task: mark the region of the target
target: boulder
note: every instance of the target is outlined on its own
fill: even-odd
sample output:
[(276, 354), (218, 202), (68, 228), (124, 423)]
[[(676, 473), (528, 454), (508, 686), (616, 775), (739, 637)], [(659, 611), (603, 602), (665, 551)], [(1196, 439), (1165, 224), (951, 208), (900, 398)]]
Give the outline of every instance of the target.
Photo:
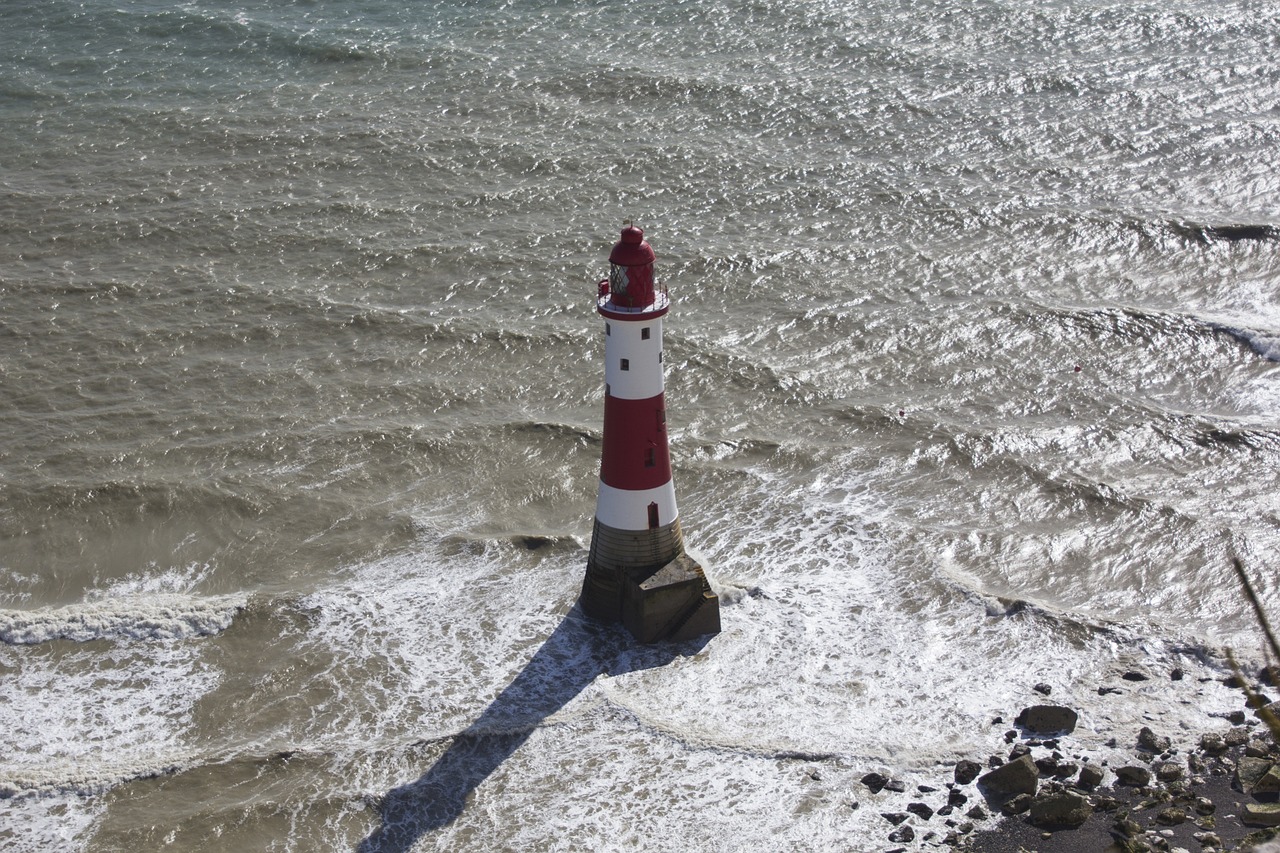
[(868, 787), (872, 793), (879, 793), (885, 786), (889, 780), (881, 774), (873, 772), (865, 775), (861, 778), (862, 783)]
[(1184, 775), (1184, 769), (1178, 762), (1163, 762), (1155, 765), (1155, 774), (1157, 779), (1163, 783), (1168, 784), (1182, 779)]
[(1158, 812), (1155, 817), (1155, 821), (1162, 825), (1169, 826), (1173, 826), (1181, 824), (1185, 822), (1187, 818), (1186, 813), (1181, 809), (1171, 807)]
[(1236, 726), (1224, 733), (1224, 742), (1230, 747), (1242, 746), (1248, 743), (1250, 739), (1250, 734), (1249, 730), (1242, 726)]
[(1064, 780), (1076, 774), (1079, 766), (1073, 762), (1059, 762), (1056, 767), (1052, 775), (1056, 778)]
[(1004, 802), (1000, 807), (1002, 813), (1007, 816), (1012, 816), (1026, 812), (1031, 806), (1033, 802), (1033, 798), (1031, 794), (1025, 793), (1021, 793)]
[(1151, 773), (1147, 768), (1139, 766), (1125, 766), (1116, 769), (1117, 782), (1122, 785), (1126, 785), (1136, 787), (1144, 787), (1149, 785), (1151, 781)]
[(1030, 821), (1036, 826), (1047, 829), (1074, 828), (1083, 824), (1093, 811), (1086, 798), (1080, 794), (1070, 791), (1064, 791), (1035, 798), (1030, 807)]
[(974, 761), (970, 760), (961, 760), (955, 766), (954, 775), (955, 782), (962, 785), (966, 785), (974, 781), (981, 773), (981, 765)]
[(1023, 709), (1014, 723), (1026, 730), (1039, 734), (1068, 733), (1074, 731), (1079, 715), (1073, 710), (1064, 706), (1048, 705), (1036, 705)]
[(1200, 748), (1202, 752), (1211, 755), (1220, 755), (1226, 751), (1228, 747), (1223, 736), (1216, 733), (1209, 733), (1202, 736), (1200, 740)]
[(1036, 790), (1039, 778), (1039, 771), (1030, 755), (1025, 755), (994, 769), (979, 778), (978, 782), (980, 786), (998, 795), (1033, 794)]
[(926, 804), (921, 802), (912, 802), (906, 807), (908, 812), (917, 816), (922, 820), (927, 821), (934, 815), (934, 810)]
[(1102, 781), (1104, 773), (1102, 769), (1095, 765), (1085, 764), (1080, 770), (1077, 782), (1080, 788), (1088, 789), (1092, 789), (1098, 786)]
[(1280, 793), (1280, 765), (1272, 765), (1257, 781), (1252, 788), (1251, 793), (1255, 795), (1272, 794)]
[(895, 843), (905, 843), (914, 840), (915, 836), (915, 831), (910, 825), (904, 825), (899, 827), (889, 834), (888, 840)]
[(1253, 794), (1254, 786), (1271, 770), (1272, 762), (1266, 759), (1245, 756), (1240, 759), (1236, 767), (1235, 783), (1243, 793)]
[(1280, 826), (1280, 803), (1246, 803), (1240, 819), (1246, 824), (1258, 826)]
[(1139, 748), (1143, 750), (1155, 753), (1163, 753), (1171, 748), (1171, 739), (1166, 736), (1158, 736), (1148, 727), (1144, 726), (1139, 733), (1137, 743)]

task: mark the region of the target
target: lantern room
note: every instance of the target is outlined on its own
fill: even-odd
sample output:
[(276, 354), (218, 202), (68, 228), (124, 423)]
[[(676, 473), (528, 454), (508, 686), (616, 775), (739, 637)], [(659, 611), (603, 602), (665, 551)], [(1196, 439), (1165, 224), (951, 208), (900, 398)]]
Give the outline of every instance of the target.
[(615, 244), (609, 257), (610, 265), (609, 289), (612, 305), (625, 308), (645, 308), (655, 303), (654, 270), (655, 255), (648, 242), (643, 240), (644, 230), (629, 224), (621, 231), (621, 240)]

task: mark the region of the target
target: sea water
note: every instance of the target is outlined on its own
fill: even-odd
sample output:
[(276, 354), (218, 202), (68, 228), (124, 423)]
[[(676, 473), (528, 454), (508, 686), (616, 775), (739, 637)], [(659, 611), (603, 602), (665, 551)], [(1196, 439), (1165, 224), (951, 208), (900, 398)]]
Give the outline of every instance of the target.
[[(1277, 464), (1280, 460), (1280, 12), (1265, 3), (828, 0), (533, 2), (10, 0), (0, 16), (0, 782), (0, 846), (7, 850), (873, 850), (888, 846), (886, 812), (949, 780), (955, 760), (1001, 753), (1008, 723), (1042, 683), (1082, 717), (1065, 749), (1101, 762), (1145, 725), (1188, 741), (1242, 701), (1222, 684), (1225, 647), (1260, 660), (1259, 632), (1230, 565), (1239, 557), (1268, 607), (1279, 608)], [(593, 286), (626, 219), (646, 229), (674, 303), (666, 324), (667, 405), (681, 522), (722, 600), (723, 633), (674, 647), (641, 647), (576, 612), (598, 480), (604, 365)], [(906, 781), (908, 792), (873, 794), (857, 780), (872, 770)]]

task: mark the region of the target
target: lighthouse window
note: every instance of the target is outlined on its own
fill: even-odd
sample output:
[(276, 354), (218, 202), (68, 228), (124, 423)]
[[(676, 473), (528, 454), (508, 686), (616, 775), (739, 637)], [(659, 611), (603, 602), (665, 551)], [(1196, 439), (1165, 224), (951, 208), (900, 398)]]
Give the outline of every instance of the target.
[(606, 323), (606, 334), (607, 336), (611, 335), (611, 325), (608, 323)]
[(643, 327), (641, 330), (641, 338), (645, 340), (650, 339), (650, 333), (651, 331), (649, 327)]
[(646, 448), (644, 462), (645, 467), (654, 467), (656, 463), (655, 458), (655, 452), (654, 448)]
[(624, 371), (629, 371), (629, 359), (623, 357), (620, 361), (620, 369)]
[(662, 429), (665, 428), (665, 409), (658, 409), (656, 412), (656, 421), (658, 429)]
[(663, 361), (663, 355), (662, 351), (659, 351), (658, 358), (659, 362), (662, 363)]

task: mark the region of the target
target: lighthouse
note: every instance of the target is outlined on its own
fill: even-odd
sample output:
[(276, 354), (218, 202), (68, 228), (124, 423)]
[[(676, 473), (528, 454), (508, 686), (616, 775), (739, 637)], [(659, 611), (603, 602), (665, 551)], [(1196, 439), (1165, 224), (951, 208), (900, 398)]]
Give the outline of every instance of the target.
[(664, 391), (663, 320), (671, 305), (667, 290), (654, 282), (654, 254), (641, 229), (628, 224), (610, 253), (610, 276), (597, 284), (596, 307), (604, 322), (604, 422), (599, 485), (594, 525), (580, 603), (584, 612), (599, 621), (620, 622), (642, 643), (686, 639), (720, 631), (719, 605), (700, 564), (685, 552), (670, 461)]

